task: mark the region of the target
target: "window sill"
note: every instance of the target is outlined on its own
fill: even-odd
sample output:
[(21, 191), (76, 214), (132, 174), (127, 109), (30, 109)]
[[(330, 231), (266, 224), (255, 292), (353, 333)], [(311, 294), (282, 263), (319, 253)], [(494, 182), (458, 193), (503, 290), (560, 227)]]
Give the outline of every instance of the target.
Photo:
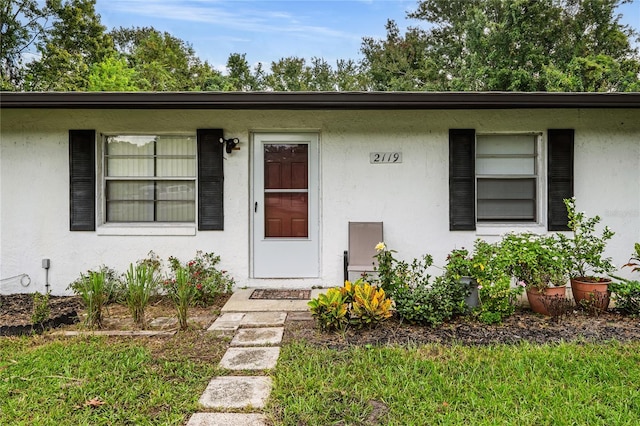
[(133, 223), (127, 224), (123, 223), (121, 224), (105, 224), (98, 227), (96, 231), (97, 235), (112, 236), (192, 236), (196, 235), (196, 224), (174, 224), (170, 223), (164, 224), (143, 224)]
[(528, 232), (536, 234), (546, 234), (547, 230), (545, 225), (537, 223), (506, 223), (502, 224), (476, 224), (476, 235), (481, 236), (500, 236), (510, 232), (515, 232), (519, 233), (524, 232)]

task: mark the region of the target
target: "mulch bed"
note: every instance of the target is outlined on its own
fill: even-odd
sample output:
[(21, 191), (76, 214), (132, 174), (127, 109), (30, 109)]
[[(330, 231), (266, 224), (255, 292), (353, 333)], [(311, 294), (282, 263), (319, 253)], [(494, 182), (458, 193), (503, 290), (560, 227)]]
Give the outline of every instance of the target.
[(302, 339), (313, 345), (337, 349), (344, 349), (350, 346), (410, 345), (435, 343), (442, 344), (483, 345), (528, 343), (537, 344), (577, 341), (579, 342), (640, 341), (640, 319), (627, 317), (613, 311), (599, 314), (595, 316), (580, 310), (571, 312), (557, 321), (549, 317), (536, 314), (527, 309), (521, 309), (499, 325), (487, 325), (468, 318), (459, 318), (436, 328), (407, 324), (396, 318), (392, 318), (373, 329), (348, 329), (344, 332), (321, 332), (314, 321), (288, 321), (284, 337), (285, 341), (298, 340)]
[[(284, 342), (301, 339), (318, 346), (340, 349), (355, 345), (409, 345), (429, 343), (475, 345), (512, 344), (527, 342), (535, 344), (554, 343), (564, 341), (604, 342), (615, 340), (623, 342), (640, 340), (640, 319), (621, 315), (614, 310), (594, 315), (582, 310), (573, 310), (558, 320), (537, 314), (523, 308), (499, 325), (486, 325), (469, 318), (459, 318), (435, 328), (405, 323), (394, 317), (372, 329), (359, 329), (351, 328), (343, 332), (321, 332), (314, 320), (307, 320), (291, 315), (286, 324)], [(82, 302), (78, 297), (50, 297), (50, 322), (35, 326), (31, 323), (32, 307), (32, 296), (28, 294), (0, 295), (0, 335), (27, 334), (58, 326), (65, 322), (77, 322), (83, 313)], [(127, 308), (121, 305), (109, 305), (106, 310), (107, 324), (110, 329), (132, 329), (131, 320)], [(148, 308), (147, 319), (174, 316), (173, 306), (165, 301), (157, 301)], [(192, 309), (189, 316), (208, 315), (218, 316), (213, 313), (223, 306), (229, 295), (222, 295), (213, 307)], [(77, 328), (77, 325), (65, 327)]]

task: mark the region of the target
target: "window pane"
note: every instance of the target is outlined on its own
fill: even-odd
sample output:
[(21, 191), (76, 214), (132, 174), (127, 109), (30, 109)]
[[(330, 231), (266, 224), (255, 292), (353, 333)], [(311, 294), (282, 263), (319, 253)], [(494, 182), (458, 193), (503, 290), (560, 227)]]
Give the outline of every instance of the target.
[(195, 177), (196, 173), (196, 163), (195, 158), (189, 159), (161, 158), (156, 159), (156, 176), (161, 177)]
[(536, 218), (536, 178), (528, 178), (526, 179), (478, 179), (477, 186), (477, 213), (478, 221), (497, 220), (519, 220), (534, 221)]
[(480, 175), (535, 175), (535, 158), (531, 157), (532, 158), (477, 158), (476, 163), (476, 173)]
[[(187, 136), (160, 136), (157, 142), (156, 153), (158, 157), (156, 164), (156, 176), (161, 177), (195, 177), (196, 173), (196, 162), (195, 158), (196, 152), (196, 138)], [(191, 158), (182, 158), (186, 156)]]
[(265, 178), (265, 189), (308, 189), (308, 144), (264, 144)]
[(157, 200), (184, 200), (195, 201), (195, 182), (187, 181), (160, 181), (156, 183), (157, 193)]
[(162, 222), (193, 222), (195, 219), (195, 201), (157, 201), (157, 221)]
[(143, 158), (107, 158), (107, 176), (112, 177), (154, 177), (154, 161), (152, 157), (147, 158), (141, 157)]
[(535, 155), (535, 147), (536, 135), (478, 135), (477, 140), (476, 155), (490, 155), (494, 154), (505, 155)]
[(151, 222), (154, 218), (154, 205), (153, 201), (112, 201), (107, 204), (107, 222)]
[(108, 181), (106, 189), (107, 195), (107, 202), (112, 201), (141, 200), (154, 200), (154, 181)]
[(156, 155), (172, 155), (174, 156), (178, 155), (183, 156), (187, 155), (194, 156), (196, 155), (196, 138), (189, 136), (159, 136), (157, 138)]
[(106, 151), (107, 155), (120, 155), (135, 156), (154, 155), (154, 146), (156, 137), (151, 135), (118, 135), (116, 136), (108, 136), (106, 139)]

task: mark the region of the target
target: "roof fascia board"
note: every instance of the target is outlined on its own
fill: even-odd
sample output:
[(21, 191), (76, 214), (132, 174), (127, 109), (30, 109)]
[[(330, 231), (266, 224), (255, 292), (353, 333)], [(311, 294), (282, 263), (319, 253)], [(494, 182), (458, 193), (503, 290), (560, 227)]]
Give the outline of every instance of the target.
[(100, 109), (263, 109), (308, 110), (336, 109), (349, 110), (445, 109), (515, 109), (548, 108), (640, 108), (640, 93), (591, 93), (521, 92), (1, 92), (0, 97), (0, 108)]

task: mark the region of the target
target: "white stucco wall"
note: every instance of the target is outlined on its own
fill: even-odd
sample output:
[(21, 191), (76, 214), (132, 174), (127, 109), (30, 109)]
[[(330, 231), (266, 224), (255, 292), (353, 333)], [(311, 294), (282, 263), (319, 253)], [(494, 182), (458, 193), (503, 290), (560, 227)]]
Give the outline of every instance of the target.
[[(640, 110), (375, 111), (332, 111), (68, 110), (3, 110), (1, 119), (0, 184), (0, 293), (44, 291), (45, 271), (40, 265), (43, 258), (52, 259), (48, 277), (54, 294), (62, 294), (79, 273), (104, 264), (123, 272), (129, 263), (145, 257), (151, 249), (164, 259), (171, 255), (186, 261), (198, 250), (213, 251), (222, 257), (221, 269), (229, 270), (240, 286), (285, 286), (338, 285), (342, 279), (342, 254), (347, 246), (347, 222), (352, 221), (383, 221), (386, 244), (399, 252), (397, 256), (408, 260), (428, 252), (440, 266), (452, 248), (471, 247), (478, 235), (491, 240), (510, 228), (494, 227), (462, 232), (450, 232), (448, 220), (448, 129), (453, 128), (475, 128), (477, 132), (541, 132), (545, 138), (547, 128), (575, 128), (575, 192), (578, 208), (592, 215), (599, 214), (616, 233), (607, 251), (618, 265), (627, 261), (635, 242), (640, 242)], [(69, 232), (69, 208), (68, 129), (95, 129), (98, 133), (157, 132), (194, 132), (199, 128), (223, 128), (227, 137), (239, 137), (241, 150), (233, 152), (225, 162), (225, 231), (196, 231), (189, 235), (101, 235), (106, 232)], [(251, 131), (289, 131), (316, 131), (320, 134), (321, 278), (305, 280), (254, 280), (249, 277), (251, 201), (250, 135)], [(402, 151), (402, 164), (372, 165), (369, 161), (369, 152)], [(30, 277), (30, 286), (24, 287), (19, 280), (22, 273)], [(545, 223), (528, 228), (543, 232)]]

